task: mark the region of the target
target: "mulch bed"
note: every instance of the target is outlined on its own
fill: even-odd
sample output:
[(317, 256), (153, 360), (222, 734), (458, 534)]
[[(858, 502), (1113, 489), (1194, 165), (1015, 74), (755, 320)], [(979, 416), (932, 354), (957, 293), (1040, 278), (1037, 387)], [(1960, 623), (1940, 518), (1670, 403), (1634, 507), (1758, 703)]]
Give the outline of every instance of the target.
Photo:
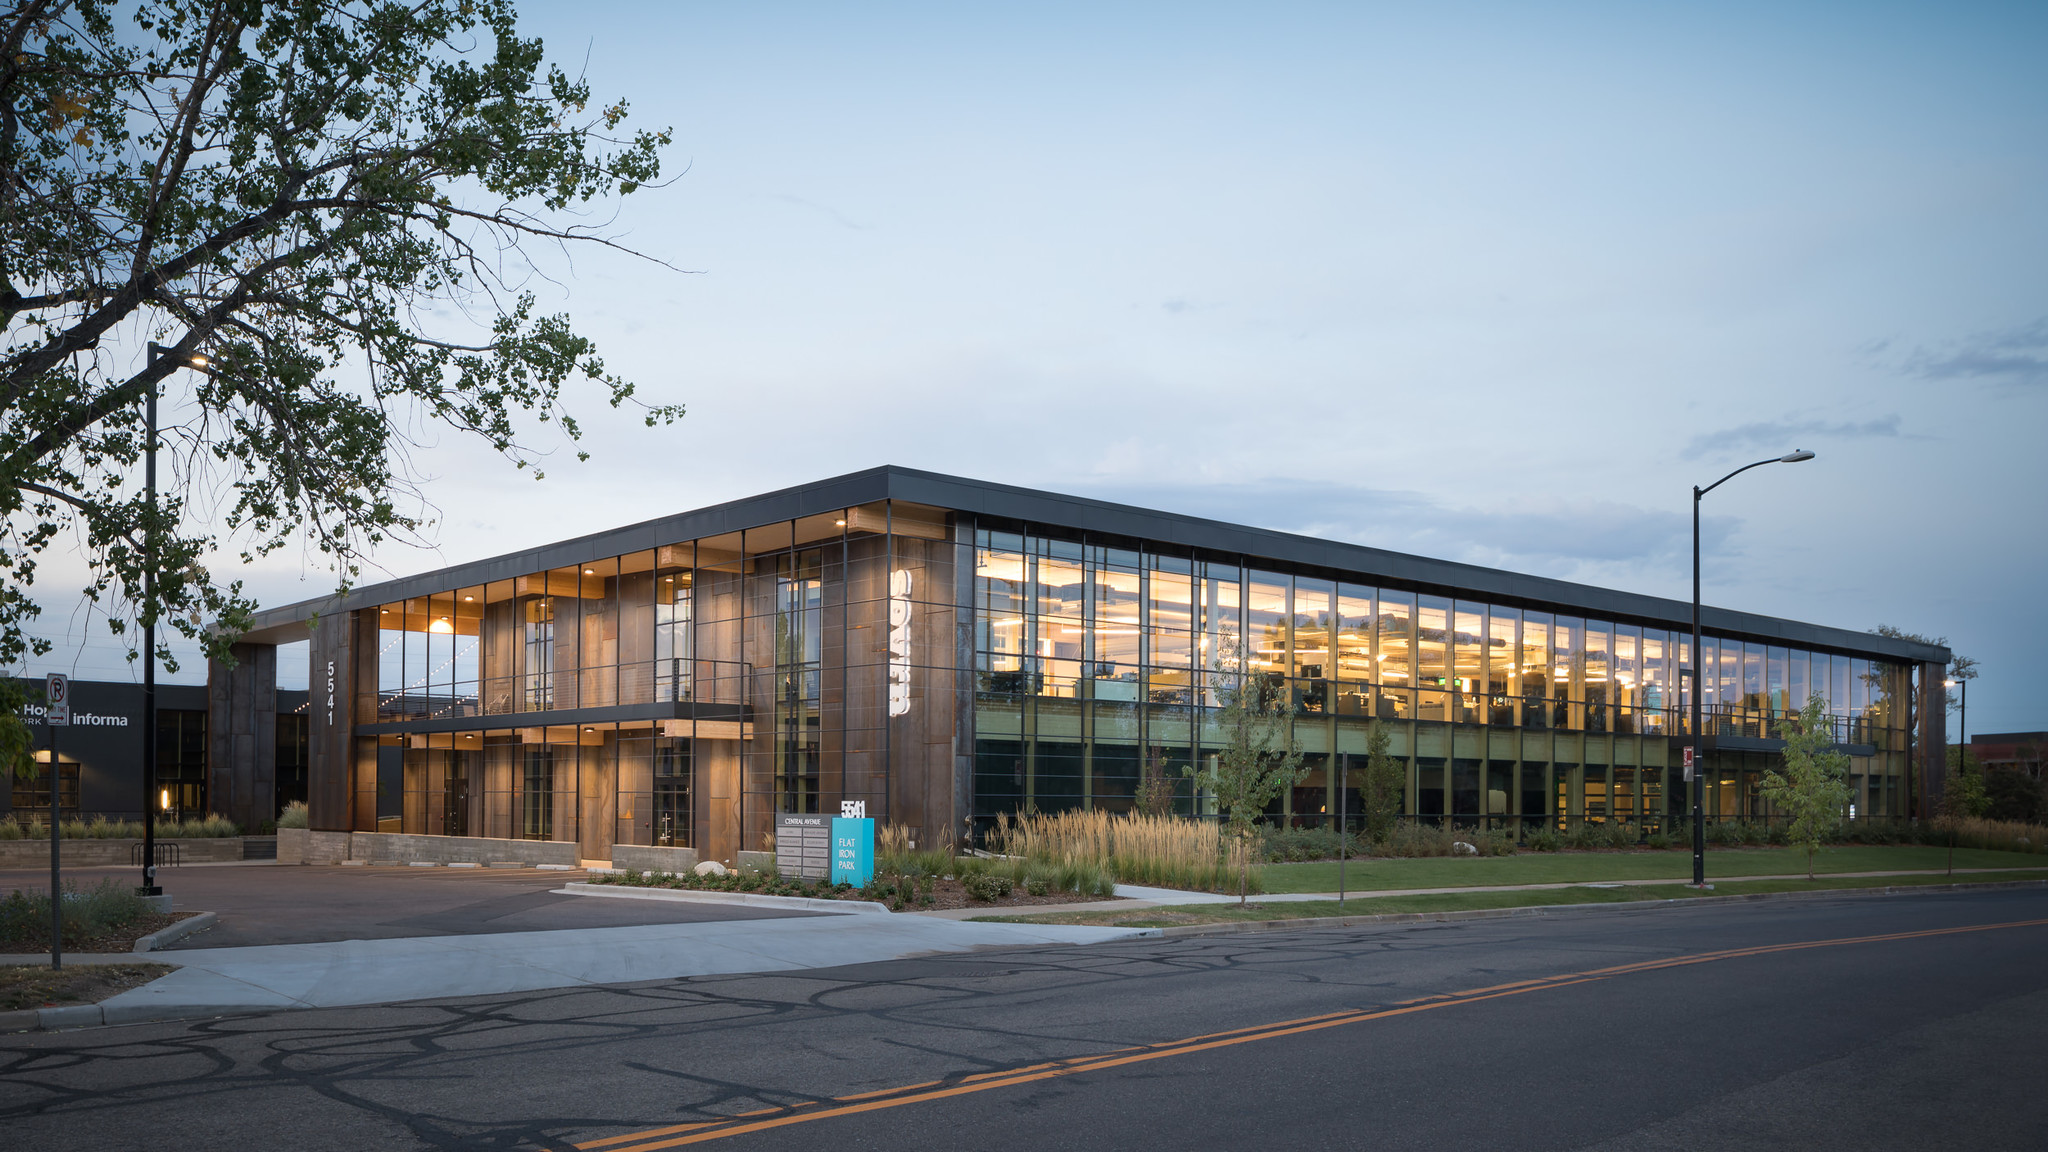
[[(140, 937), (153, 934), (198, 913), (186, 911), (167, 913), (146, 913), (129, 923), (80, 939), (67, 927), (64, 949), (66, 953), (97, 954), (132, 953), (135, 943)], [(47, 926), (42, 926), (42, 930), (20, 937), (0, 938), (0, 953), (28, 954), (48, 952)]]
[(175, 970), (173, 966), (152, 963), (80, 965), (53, 971), (46, 966), (22, 965), (0, 965), (0, 1011), (8, 1011), (96, 1003), (119, 993), (148, 983)]

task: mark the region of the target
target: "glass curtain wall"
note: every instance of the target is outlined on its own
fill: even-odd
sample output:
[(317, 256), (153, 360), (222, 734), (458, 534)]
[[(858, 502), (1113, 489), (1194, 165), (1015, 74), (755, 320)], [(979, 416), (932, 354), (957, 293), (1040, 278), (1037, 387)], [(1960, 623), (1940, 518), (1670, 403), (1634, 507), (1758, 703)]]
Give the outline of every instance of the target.
[[(1668, 821), (1685, 804), (1669, 740), (1687, 729), (1680, 680), (1689, 637), (1680, 632), (1245, 567), (1171, 553), (1139, 553), (1049, 537), (983, 530), (974, 555), (975, 811), (984, 820), (1002, 812), (1132, 808), (1133, 781), (1155, 772), (1174, 787), (1176, 812), (1214, 814), (1181, 773), (1223, 743), (1215, 719), (1231, 653), (1241, 653), (1250, 672), (1283, 687), (1311, 774), (1273, 809), (1278, 818), (1313, 824), (1327, 818), (1362, 768), (1370, 722), (1386, 723), (1395, 753), (1411, 769), (1406, 809), (1413, 816), (1525, 826), (1613, 820), (1649, 826)], [(1798, 650), (1757, 647), (1709, 639), (1705, 685), (1709, 731), (1776, 736), (1810, 691), (1824, 695), (1837, 740), (1878, 745), (1875, 756), (1858, 756), (1858, 775), (1889, 781), (1903, 773), (1905, 669)], [(1747, 777), (1736, 773), (1721, 815), (1749, 813)], [(1880, 784), (1857, 801), (1862, 815), (1900, 812)]]

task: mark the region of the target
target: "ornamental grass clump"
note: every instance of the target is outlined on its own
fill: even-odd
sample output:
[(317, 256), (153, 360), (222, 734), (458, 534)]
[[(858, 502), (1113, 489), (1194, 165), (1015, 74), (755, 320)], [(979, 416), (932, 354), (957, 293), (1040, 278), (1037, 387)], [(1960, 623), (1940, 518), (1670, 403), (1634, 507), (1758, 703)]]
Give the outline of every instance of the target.
[[(999, 817), (988, 838), (991, 849), (1001, 855), (1048, 866), (1088, 887), (1058, 886), (1064, 889), (1106, 895), (1116, 882), (1190, 890), (1223, 891), (1236, 889), (1244, 848), (1225, 844), (1215, 823), (1169, 816), (1089, 810)], [(1261, 891), (1255, 867), (1250, 874), (1251, 891)]]
[[(242, 835), (241, 827), (218, 814), (181, 821), (158, 820), (154, 832), (159, 839), (229, 838)], [(62, 826), (62, 837), (69, 840), (102, 839), (141, 839), (145, 833), (141, 821), (122, 820), (110, 821), (97, 816), (90, 820), (66, 819)], [(0, 819), (0, 840), (48, 839), (48, 823), (36, 818), (22, 824), (16, 820)]]
[(1941, 821), (1931, 842), (1945, 842), (1953, 827), (1955, 844), (1959, 847), (2020, 852), (2039, 854), (2048, 853), (2048, 827), (2038, 824), (1990, 820), (1979, 818), (1962, 818)]

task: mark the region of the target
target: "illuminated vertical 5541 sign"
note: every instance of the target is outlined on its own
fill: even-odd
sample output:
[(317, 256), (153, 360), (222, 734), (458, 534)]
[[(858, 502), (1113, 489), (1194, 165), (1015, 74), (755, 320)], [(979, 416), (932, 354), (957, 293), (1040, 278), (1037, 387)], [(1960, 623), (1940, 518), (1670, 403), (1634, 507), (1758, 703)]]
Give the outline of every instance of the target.
[(912, 572), (908, 570), (891, 572), (890, 582), (888, 646), (889, 650), (889, 679), (888, 716), (905, 716), (910, 711), (910, 639)]

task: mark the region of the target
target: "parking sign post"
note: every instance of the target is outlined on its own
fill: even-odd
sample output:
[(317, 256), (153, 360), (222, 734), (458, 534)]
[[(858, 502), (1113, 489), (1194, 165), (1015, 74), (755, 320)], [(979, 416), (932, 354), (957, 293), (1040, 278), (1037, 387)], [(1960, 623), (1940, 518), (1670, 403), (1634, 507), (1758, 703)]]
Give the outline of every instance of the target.
[(54, 673), (47, 676), (45, 721), (49, 728), (50, 788), (50, 844), (51, 966), (54, 971), (62, 968), (61, 928), (62, 924), (62, 900), (60, 851), (61, 829), (61, 765), (58, 746), (58, 731), (69, 726), (70, 708), (68, 693), (68, 677)]

